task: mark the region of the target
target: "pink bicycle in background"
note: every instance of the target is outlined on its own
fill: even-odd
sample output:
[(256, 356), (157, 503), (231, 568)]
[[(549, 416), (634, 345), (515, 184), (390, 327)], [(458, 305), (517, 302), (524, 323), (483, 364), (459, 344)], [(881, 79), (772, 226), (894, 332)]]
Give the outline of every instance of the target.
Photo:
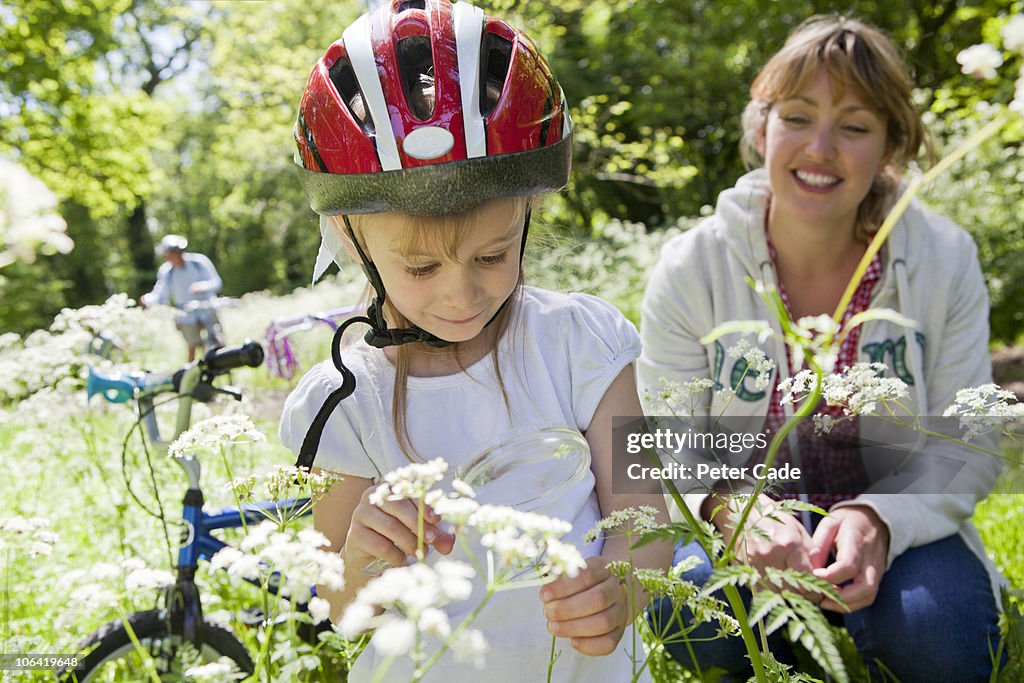
[(358, 304), (336, 309), (273, 319), (265, 331), (265, 346), (267, 353), (267, 365), (270, 372), (284, 379), (292, 379), (300, 368), (298, 360), (294, 352), (289, 337), (294, 334), (310, 330), (321, 324), (328, 326), (333, 333), (345, 319), (361, 314), (362, 309)]

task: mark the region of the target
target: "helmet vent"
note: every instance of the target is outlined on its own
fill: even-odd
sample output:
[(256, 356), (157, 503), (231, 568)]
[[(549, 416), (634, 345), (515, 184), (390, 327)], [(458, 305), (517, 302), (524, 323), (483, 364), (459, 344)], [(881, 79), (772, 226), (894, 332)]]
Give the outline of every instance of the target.
[(368, 114), (358, 82), (353, 69), (347, 57), (341, 57), (329, 68), (329, 77), (334, 86), (352, 115), (362, 126), (366, 130), (372, 133), (375, 129), (372, 119)]
[(430, 38), (426, 36), (411, 36), (399, 40), (396, 47), (396, 53), (401, 81), (408, 106), (413, 116), (422, 121), (426, 121), (432, 116), (434, 105), (433, 53)]
[(425, 10), (425, 0), (406, 0), (398, 5), (397, 13), (401, 13), (405, 11), (414, 9), (419, 10)]
[(483, 38), (481, 45), (482, 54), (480, 76), (480, 112), (485, 117), (489, 115), (496, 105), (504, 88), (510, 65), (512, 49), (511, 41), (492, 33), (487, 33)]

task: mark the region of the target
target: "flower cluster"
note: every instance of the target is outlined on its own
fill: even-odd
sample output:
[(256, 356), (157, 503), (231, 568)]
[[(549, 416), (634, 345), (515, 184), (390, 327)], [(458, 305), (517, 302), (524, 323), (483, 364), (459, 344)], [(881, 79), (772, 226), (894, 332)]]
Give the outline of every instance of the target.
[[(822, 395), (828, 406), (841, 406), (847, 416), (872, 414), (876, 412), (878, 403), (886, 404), (907, 397), (909, 392), (906, 384), (899, 378), (881, 376), (886, 369), (883, 363), (858, 363), (844, 369), (842, 373), (822, 376)], [(780, 382), (781, 403), (785, 404), (798, 402), (813, 389), (817, 376), (811, 370), (804, 370)]]
[[(312, 585), (320, 584), (336, 591), (344, 587), (344, 567), (340, 554), (320, 549), (329, 545), (328, 539), (319, 532), (311, 529), (279, 531), (275, 523), (269, 520), (252, 527), (237, 548), (227, 547), (219, 551), (211, 560), (211, 569), (226, 569), (230, 576), (259, 581), (265, 585), (277, 584), (282, 594), (301, 602), (310, 602)], [(317, 604), (318, 616), (325, 618), (323, 605)]]
[(690, 416), (698, 414), (697, 405), (705, 393), (715, 387), (715, 382), (709, 378), (694, 378), (683, 384), (662, 377), (659, 381), (659, 388), (657, 392), (652, 392), (649, 388), (645, 388), (643, 398), (645, 413), (652, 415), (660, 414), (666, 408), (673, 416)]
[(222, 415), (209, 418), (200, 422), (181, 434), (168, 448), (168, 456), (173, 457), (185, 457), (198, 451), (213, 452), (229, 443), (242, 441), (255, 442), (265, 442), (266, 438), (255, 426), (251, 417), (244, 415)]
[(61, 580), (61, 589), (68, 594), (70, 603), (74, 609), (81, 607), (98, 608), (108, 608), (121, 602), (124, 597), (139, 592), (150, 592), (172, 584), (175, 576), (170, 571), (151, 567), (142, 559), (135, 557), (129, 557), (118, 563), (104, 562), (96, 564), (87, 569), (78, 569), (68, 572)]
[(747, 371), (753, 373), (756, 389), (764, 389), (768, 387), (775, 365), (774, 361), (768, 359), (762, 350), (753, 346), (745, 339), (741, 339), (733, 346), (728, 349), (727, 354), (734, 358), (743, 358), (747, 364)]
[(375, 631), (370, 643), (383, 656), (408, 656), (422, 658), (420, 635), (432, 636), (452, 647), (457, 659), (482, 663), (482, 658), (488, 646), (479, 631), (463, 631), (455, 638), (450, 638), (453, 631), (446, 612), (441, 608), (449, 603), (467, 599), (472, 592), (473, 569), (464, 563), (441, 559), (432, 565), (420, 563), (389, 569), (361, 589), (343, 614), (338, 626), (345, 638), (352, 638), (371, 630)]
[(21, 166), (8, 160), (0, 159), (0, 269), (18, 260), (28, 263), (35, 262), (37, 249), (47, 254), (70, 252), (75, 244), (66, 234), (66, 222), (56, 213), (57, 199), (47, 186)]
[(383, 483), (379, 485), (370, 498), (370, 502), (376, 505), (381, 505), (386, 501), (392, 501), (405, 499), (422, 500), (434, 485), (443, 479), (447, 470), (447, 464), (441, 457), (425, 463), (414, 463), (394, 470), (385, 475)]
[(492, 581), (503, 576), (510, 570), (533, 566), (538, 575), (548, 579), (563, 575), (574, 578), (585, 565), (582, 556), (574, 546), (561, 542), (559, 538), (572, 530), (571, 524), (562, 520), (531, 512), (523, 512), (507, 506), (480, 505), (468, 518), (465, 527), (481, 533), (481, 544), (491, 553), (494, 567)]
[(957, 393), (953, 404), (944, 411), (943, 417), (959, 417), (960, 428), (964, 430), (963, 441), (969, 442), (993, 429), (1005, 429), (1009, 423), (1020, 421), (1024, 416), (1024, 405), (1016, 403), (1016, 397), (1012, 392), (1002, 389), (995, 384), (991, 383), (976, 387), (961, 389)]
[(660, 527), (655, 518), (657, 510), (650, 506), (639, 506), (626, 508), (614, 511), (609, 515), (599, 520), (596, 524), (584, 537), (585, 542), (592, 542), (603, 536), (617, 535), (607, 533), (616, 531), (620, 535), (638, 536)]
[[(305, 495), (309, 495), (314, 501), (320, 499), (336, 484), (343, 479), (339, 475), (326, 471), (311, 472), (308, 468), (289, 466), (280, 466), (266, 474), (255, 474), (233, 480), (226, 485), (240, 501), (252, 501), (257, 498), (278, 501), (291, 497), (298, 489)], [(258, 487), (265, 491), (266, 497), (257, 494)]]
[(571, 524), (562, 520), (505, 506), (483, 505), (474, 500), (472, 487), (457, 478), (452, 485), (453, 490), (447, 493), (432, 487), (444, 479), (448, 463), (439, 458), (429, 462), (404, 466), (385, 475), (384, 482), (371, 494), (370, 502), (378, 506), (387, 501), (406, 499), (422, 500), (459, 532), (470, 530), (480, 534), (480, 543), (489, 553), (489, 582), (500, 581), (514, 570), (533, 566), (539, 575), (551, 578), (562, 575), (574, 577), (585, 564), (578, 550), (573, 546), (560, 542), (559, 538), (571, 530)]
[[(981, 79), (991, 79), (996, 77), (998, 68), (1004, 64), (1004, 56), (999, 48), (989, 43), (981, 43), (964, 49), (958, 54), (957, 59), (963, 73)], [(1024, 57), (1024, 15), (1014, 13), (1006, 20), (1000, 31), (1004, 50), (1014, 53), (1019, 57)], [(1022, 59), (1020, 70), (1016, 81), (1014, 98), (1009, 106), (1010, 110), (1024, 115), (1024, 59)]]
[(37, 517), (27, 518), (20, 516), (15, 516), (7, 518), (0, 519), (0, 551), (15, 543), (22, 544), (27, 544), (30, 557), (34, 558), (50, 555), (54, 546), (59, 539), (58, 535), (49, 529), (50, 525), (49, 520)]

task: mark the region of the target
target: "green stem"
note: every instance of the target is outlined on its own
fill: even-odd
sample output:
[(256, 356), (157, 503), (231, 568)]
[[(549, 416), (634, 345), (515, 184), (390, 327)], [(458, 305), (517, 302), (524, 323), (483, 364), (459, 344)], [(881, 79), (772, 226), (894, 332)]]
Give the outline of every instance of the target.
[[(764, 464), (766, 470), (772, 466), (783, 443), (788, 436), (816, 407), (821, 395), (822, 381), (821, 369), (811, 365), (816, 377), (816, 383), (814, 388), (791, 418), (787, 420), (773, 437)], [(763, 478), (758, 480), (734, 527), (735, 531), (723, 554), (723, 558), (731, 559), (737, 542), (751, 511), (756, 503), (759, 496), (767, 484), (767, 480)]]
[[(742, 638), (758, 683), (768, 683), (767, 672), (755, 636), (748, 622), (748, 617), (741, 598), (735, 586), (727, 585), (722, 589), (739, 624)], [(694, 516), (685, 503), (680, 493), (671, 480), (665, 479), (663, 483), (689, 526), (697, 532), (697, 538), (710, 558), (714, 556), (710, 541), (704, 532), (704, 528)], [(656, 461), (658, 456), (649, 451)]]
[(556, 637), (552, 635), (551, 639), (551, 643), (549, 655), (549, 661), (548, 665), (546, 683), (551, 683), (554, 664), (556, 655), (555, 651)]
[(11, 556), (12, 550), (8, 546), (5, 553), (3, 599), (4, 607), (3, 630), (3, 636), (0, 640), (0, 654), (6, 654), (10, 631), (10, 596)]
[(267, 681), (273, 680), (271, 663), (269, 653), (269, 645), (272, 637), (273, 629), (273, 620), (270, 613), (269, 592), (267, 582), (261, 580), (263, 611), (264, 621), (263, 640), (260, 644), (257, 662), (255, 669), (259, 670), (261, 662), (266, 672)]
[(496, 592), (493, 586), (489, 586), (487, 591), (481, 601), (465, 619), (456, 627), (438, 650), (428, 659), (423, 668), (418, 670), (421, 676), (427, 672), (440, 658), (448, 650), (448, 643), (458, 638), (461, 634), (477, 616), (482, 609), (493, 596)]
[(991, 121), (959, 145), (956, 149), (921, 176), (911, 181), (905, 191), (889, 212), (882, 225), (876, 233), (848, 284), (832, 316), (834, 321), (839, 324), (865, 272), (913, 198), (923, 186), (930, 182), (999, 130), (1009, 118), (1005, 112)]
[(417, 509), (418, 513), (417, 526), (417, 547), (416, 554), (417, 560), (422, 561), (425, 555), (424, 550), (424, 526), (425, 522), (424, 518), (425, 512), (424, 505), (424, 500), (422, 497), (417, 500)]
[(154, 683), (161, 683), (160, 677), (154, 666), (151, 658), (147, 650), (141, 644), (138, 638), (130, 624), (128, 616), (122, 606), (119, 599), (116, 606), (122, 623), (129, 638), (135, 650), (140, 656), (149, 676)]
[(395, 660), (395, 656), (393, 655), (386, 658), (380, 667), (375, 670), (373, 679), (372, 679), (371, 683), (378, 683), (382, 681), (387, 672)]

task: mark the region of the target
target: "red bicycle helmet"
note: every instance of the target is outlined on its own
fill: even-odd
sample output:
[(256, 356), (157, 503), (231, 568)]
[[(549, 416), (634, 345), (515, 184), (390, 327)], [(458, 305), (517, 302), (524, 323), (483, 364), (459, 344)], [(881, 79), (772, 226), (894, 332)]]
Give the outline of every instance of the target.
[[(522, 196), (560, 189), (567, 181), (571, 163), (571, 120), (560, 86), (530, 37), (468, 3), (445, 0), (388, 0), (380, 8), (357, 19), (315, 65), (303, 94), (294, 130), (302, 183), (314, 211), (323, 215), (394, 211), (422, 215), (458, 213), (497, 196)], [(424, 105), (411, 95), (425, 78), (433, 81), (433, 105)]]

